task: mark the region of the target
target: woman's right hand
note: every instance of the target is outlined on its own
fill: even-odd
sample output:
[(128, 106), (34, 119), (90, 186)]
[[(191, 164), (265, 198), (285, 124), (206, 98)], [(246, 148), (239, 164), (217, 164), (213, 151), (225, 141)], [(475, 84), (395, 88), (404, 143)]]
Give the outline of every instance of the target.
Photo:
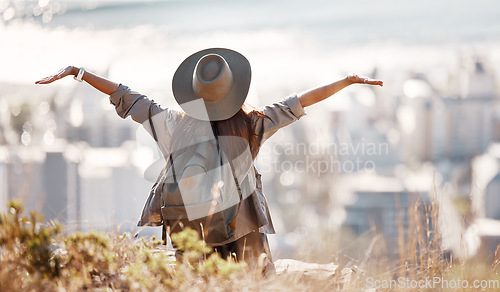
[(48, 84), (65, 77), (69, 75), (76, 75), (78, 68), (77, 68), (73, 66), (69, 66), (60, 70), (56, 73), (52, 75), (43, 78), (35, 82), (35, 84)]

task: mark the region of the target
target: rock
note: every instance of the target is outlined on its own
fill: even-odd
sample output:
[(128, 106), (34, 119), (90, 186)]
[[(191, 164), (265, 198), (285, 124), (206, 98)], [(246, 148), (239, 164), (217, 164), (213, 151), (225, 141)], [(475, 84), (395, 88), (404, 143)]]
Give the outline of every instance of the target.
[(276, 274), (298, 274), (316, 278), (321, 279), (329, 278), (334, 276), (338, 266), (332, 263), (326, 264), (309, 263), (291, 259), (279, 259), (274, 262), (276, 269)]

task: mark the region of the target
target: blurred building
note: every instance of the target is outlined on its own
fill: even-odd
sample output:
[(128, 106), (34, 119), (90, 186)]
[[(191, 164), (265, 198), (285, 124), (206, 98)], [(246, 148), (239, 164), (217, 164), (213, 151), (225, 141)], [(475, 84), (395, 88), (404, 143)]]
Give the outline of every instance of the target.
[[(4, 159), (0, 159), (0, 212), (2, 212), (6, 211), (6, 206), (8, 199), (8, 166)], [(4, 147), (0, 147), (0, 156), (4, 156), (2, 154), (6, 155)]]
[(132, 157), (135, 153), (124, 148), (90, 148), (83, 153), (80, 167), (81, 187), (80, 229), (86, 230), (93, 229), (120, 231), (130, 231), (134, 230), (139, 217), (150, 190), (152, 183), (146, 180), (138, 168), (133, 164)]
[(498, 173), (488, 185), (486, 192), (485, 203), (485, 211), (486, 217), (491, 219), (500, 220), (500, 173)]
[(46, 156), (41, 168), (42, 184), (42, 189), (40, 193), (40, 202), (42, 205), (42, 212), (47, 220), (56, 220), (65, 223), (75, 220), (79, 217), (80, 202), (79, 189), (79, 185), (78, 164), (65, 159), (63, 151), (47, 152)]
[(485, 185), (486, 183), (484, 203), (485, 213), (485, 217), (491, 219), (500, 220), (500, 144), (493, 144), (489, 149), (488, 154), (484, 156), (489, 159), (488, 165), (484, 163), (478, 167), (478, 175), (482, 178), (486, 178)]
[(5, 184), (1, 185), (6, 194), (5, 199), (9, 200), (14, 198), (22, 200), (27, 210), (37, 210), (43, 214), (46, 221), (55, 220), (61, 222), (66, 222), (74, 216), (74, 208), (78, 201), (78, 181), (79, 181), (76, 163), (68, 161), (64, 158), (64, 153), (59, 150), (55, 149), (44, 152), (32, 147), (23, 147), (17, 151), (11, 151), (8, 162), (4, 164), (5, 174)]
[(432, 161), (436, 162), (443, 159), (460, 160), (469, 160), (476, 155), (483, 153), (496, 136), (498, 120), (495, 110), (500, 104), (494, 81), (494, 72), (486, 69), (484, 63), (476, 61), (472, 67), (463, 68), (453, 86), (459, 88), (451, 97), (445, 92), (437, 92), (430, 84), (423, 75), (416, 79), (408, 79), (403, 86), (404, 97), (398, 108), (398, 119), (402, 136), (402, 146), (407, 160)]
[[(399, 232), (403, 231), (405, 234), (410, 220), (415, 218), (408, 218), (408, 211), (416, 201), (421, 200), (427, 203), (429, 200), (430, 183), (427, 187), (423, 185), (423, 180), (421, 186), (412, 185), (412, 182), (404, 180), (411, 180), (413, 175), (409, 174), (406, 178), (389, 177), (366, 174), (354, 174), (346, 184), (350, 185), (352, 195), (349, 202), (345, 206), (346, 216), (342, 226), (348, 227), (358, 235), (369, 232), (374, 231), (379, 234), (383, 234), (387, 240), (389, 246), (393, 246), (396, 241)], [(427, 175), (431, 174), (429, 169)], [(356, 181), (356, 185), (351, 183)]]
[(361, 191), (355, 193), (356, 201), (352, 204), (346, 206), (346, 218), (343, 226), (348, 227), (357, 234), (369, 233), (372, 229), (383, 234), (386, 239), (394, 239), (397, 237), (399, 220), (400, 220), (405, 231), (408, 226), (407, 208), (409, 207), (409, 192), (379, 192)]
[(114, 106), (109, 102), (109, 98), (96, 90), (90, 86), (76, 86), (73, 92), (71, 100), (59, 109), (59, 120), (58, 124), (62, 127), (61, 138), (65, 138), (70, 142), (85, 141), (92, 147), (119, 147), (123, 142), (132, 140), (134, 131), (137, 126), (129, 119), (123, 120), (115, 113)]

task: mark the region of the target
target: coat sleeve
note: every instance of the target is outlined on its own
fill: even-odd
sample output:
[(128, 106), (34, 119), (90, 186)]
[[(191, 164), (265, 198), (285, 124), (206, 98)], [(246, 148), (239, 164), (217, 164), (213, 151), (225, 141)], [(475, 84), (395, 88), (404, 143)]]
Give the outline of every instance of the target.
[(264, 108), (258, 111), (262, 114), (253, 115), (255, 116), (256, 133), (263, 133), (263, 142), (274, 134), (277, 130), (294, 122), (306, 115), (305, 111), (300, 102), (299, 97), (295, 94), (280, 101), (264, 107)]
[[(133, 91), (127, 86), (120, 84), (117, 90), (110, 95), (110, 103), (115, 106), (115, 110), (120, 117), (124, 119), (131, 115), (133, 120), (141, 124), (148, 120), (149, 110), (150, 105), (152, 101), (147, 97), (137, 92)], [(158, 105), (154, 103), (152, 115), (154, 116), (164, 110)]]
[(157, 142), (163, 155), (168, 155), (169, 151), (169, 143), (171, 139), (171, 130), (174, 126), (177, 115), (177, 111), (169, 108), (164, 109), (146, 96), (137, 92), (133, 91), (127, 86), (120, 84), (117, 90), (110, 95), (110, 103), (115, 106), (116, 113), (122, 118), (124, 119), (130, 116), (136, 122), (142, 124), (145, 130), (152, 136), (152, 131), (149, 119), (149, 110), (151, 106), (152, 113), (151, 111), (152, 120), (158, 140)]

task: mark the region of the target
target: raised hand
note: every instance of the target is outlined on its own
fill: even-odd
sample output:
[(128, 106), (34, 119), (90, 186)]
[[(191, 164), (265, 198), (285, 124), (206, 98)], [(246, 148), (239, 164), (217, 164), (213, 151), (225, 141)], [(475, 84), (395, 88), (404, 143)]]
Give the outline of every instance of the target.
[(383, 86), (383, 82), (379, 80), (375, 80), (370, 78), (362, 77), (361, 77), (356, 74), (350, 74), (347, 76), (347, 80), (352, 83), (359, 83), (372, 85), (376, 85)]
[(35, 84), (48, 84), (65, 77), (69, 75), (74, 75), (76, 67), (72, 66), (69, 66), (60, 70), (56, 73), (52, 75), (45, 77), (35, 82)]

